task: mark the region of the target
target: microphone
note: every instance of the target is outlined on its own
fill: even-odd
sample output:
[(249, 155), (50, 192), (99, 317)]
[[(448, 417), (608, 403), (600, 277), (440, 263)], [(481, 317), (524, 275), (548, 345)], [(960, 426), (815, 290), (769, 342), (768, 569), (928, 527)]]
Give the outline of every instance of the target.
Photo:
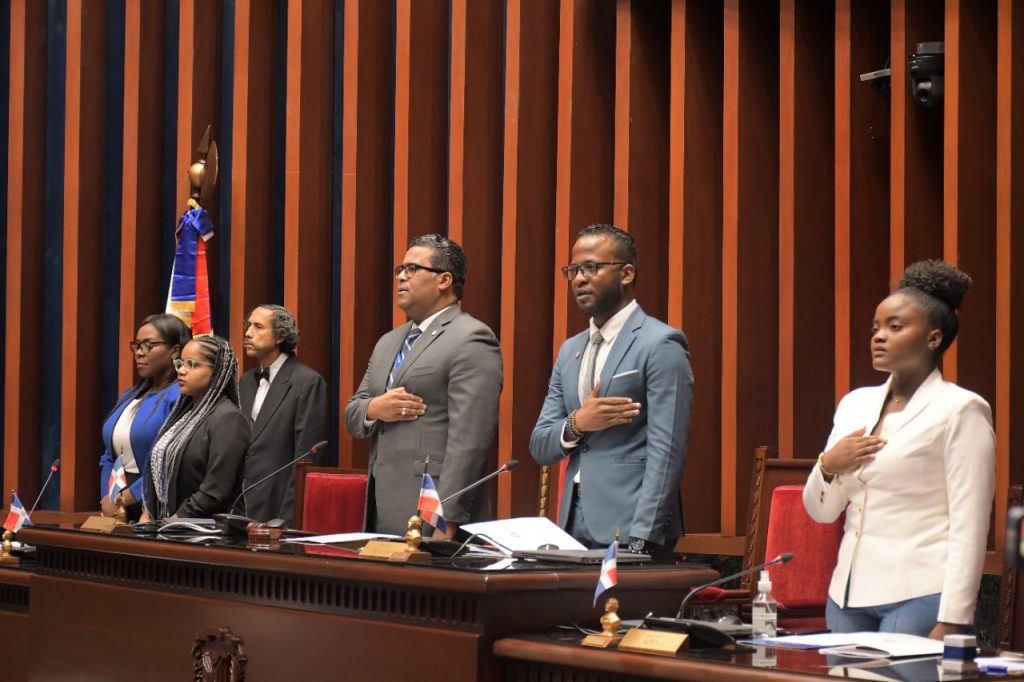
[(50, 471), (46, 480), (40, 490), (38, 495), (28, 514), (29, 519), (36, 508), (40, 501), (42, 496), (49, 484), (53, 476), (59, 469), (60, 458), (53, 461), (50, 467)]
[(519, 463), (517, 459), (512, 459), (493, 472), (441, 500), (439, 504), (442, 506), (449, 501), (457, 497), (466, 492), (479, 486), (502, 473), (514, 469)]
[(680, 605), (677, 613), (676, 618), (683, 618), (683, 614), (686, 606), (692, 597), (698, 593), (745, 575), (761, 570), (770, 566), (791, 561), (794, 557), (793, 553), (789, 552), (783, 552), (773, 559), (767, 562), (749, 568), (698, 587), (685, 596)]
[(244, 487), (243, 489), (235, 499), (229, 510), (229, 515), (233, 515), (239, 501), (242, 500), (245, 494), (283, 471), (292, 467), (295, 463), (309, 455), (314, 455), (321, 449), (327, 446), (328, 442), (326, 439), (312, 446), (309, 450), (250, 485)]

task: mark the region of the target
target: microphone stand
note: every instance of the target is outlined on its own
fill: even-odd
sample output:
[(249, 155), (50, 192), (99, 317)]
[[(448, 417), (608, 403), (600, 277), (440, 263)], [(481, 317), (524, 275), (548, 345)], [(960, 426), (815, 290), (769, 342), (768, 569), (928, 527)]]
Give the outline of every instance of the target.
[(54, 474), (58, 471), (60, 459), (54, 460), (50, 467), (50, 471), (46, 480), (40, 490), (35, 501), (32, 506), (27, 515), (30, 519), (40, 501), (42, 496), (49, 484)]

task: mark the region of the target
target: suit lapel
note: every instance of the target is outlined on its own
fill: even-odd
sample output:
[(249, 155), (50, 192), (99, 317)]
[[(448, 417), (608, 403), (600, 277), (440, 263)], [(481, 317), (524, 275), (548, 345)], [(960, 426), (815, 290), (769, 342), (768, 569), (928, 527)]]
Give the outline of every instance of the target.
[[(914, 393), (906, 407), (901, 412), (894, 412), (886, 416), (886, 421), (891, 435), (910, 422), (937, 396), (944, 390), (945, 383), (940, 372), (936, 367)], [(881, 397), (884, 403), (885, 394)]]
[(564, 394), (568, 397), (568, 404), (570, 412), (581, 407), (581, 402), (579, 398), (579, 381), (586, 348), (589, 338), (590, 332), (589, 328), (569, 341), (575, 347), (571, 347), (568, 366), (565, 371), (563, 389)]
[(240, 408), (243, 414), (248, 417), (251, 415), (258, 383), (256, 380), (256, 370), (251, 370), (243, 374), (239, 384), (239, 394)]
[(416, 341), (395, 377), (394, 386), (401, 386), (404, 376), (408, 370), (431, 344), (441, 337), (449, 323), (462, 312), (459, 304), (452, 304), (431, 323), (429, 327)]
[(643, 325), (646, 315), (639, 306), (630, 314), (618, 335), (616, 335), (600, 375), (601, 387), (600, 395), (603, 397), (607, 395), (607, 390), (611, 383), (611, 379), (617, 372), (619, 366), (636, 339)]
[(290, 376), (297, 359), (293, 356), (289, 356), (280, 369), (272, 382), (252, 428), (252, 440), (256, 439), (269, 422), (290, 389)]

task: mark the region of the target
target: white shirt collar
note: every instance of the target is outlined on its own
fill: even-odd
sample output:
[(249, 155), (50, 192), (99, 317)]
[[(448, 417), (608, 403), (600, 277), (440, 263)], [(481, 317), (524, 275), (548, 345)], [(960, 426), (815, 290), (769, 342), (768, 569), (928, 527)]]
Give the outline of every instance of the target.
[(592, 337), (595, 331), (600, 331), (606, 346), (610, 346), (619, 332), (621, 331), (630, 315), (638, 306), (636, 299), (632, 301), (606, 321), (605, 325), (599, 329), (592, 318), (590, 320), (590, 334)]
[(453, 305), (458, 305), (454, 303), (439, 310), (426, 318), (420, 323), (415, 325), (424, 333), (425, 333), (434, 320)]
[(269, 383), (273, 382), (278, 372), (291, 354), (282, 352), (273, 363), (269, 366)]

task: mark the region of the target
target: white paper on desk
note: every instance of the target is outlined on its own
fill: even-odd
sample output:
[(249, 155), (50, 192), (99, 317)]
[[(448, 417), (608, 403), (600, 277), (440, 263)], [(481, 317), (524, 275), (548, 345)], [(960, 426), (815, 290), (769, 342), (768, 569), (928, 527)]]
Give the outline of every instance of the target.
[(900, 633), (877, 632), (846, 633), (847, 642), (843, 645), (820, 649), (818, 653), (870, 659), (895, 658), (917, 656), (937, 656), (943, 653), (944, 646), (942, 641), (929, 638)]
[(980, 667), (991, 666), (1004, 667), (1008, 673), (1020, 673), (1024, 672), (1024, 661), (1014, 658), (996, 656), (994, 657), (978, 657), (974, 660)]
[(379, 539), (389, 540), (400, 539), (398, 535), (393, 535), (377, 533), (355, 532), (314, 536), (308, 536), (284, 539), (283, 542), (322, 544), (366, 542), (370, 540)]
[(758, 645), (771, 645), (781, 648), (804, 649), (815, 649), (852, 644), (851, 633), (819, 633), (812, 634), (742, 639), (740, 643), (750, 643)]
[(543, 545), (552, 545), (558, 549), (586, 550), (583, 545), (545, 517), (521, 517), (519, 518), (465, 524), (459, 528), (471, 534), (478, 534), (493, 542), (508, 552), (536, 550)]

